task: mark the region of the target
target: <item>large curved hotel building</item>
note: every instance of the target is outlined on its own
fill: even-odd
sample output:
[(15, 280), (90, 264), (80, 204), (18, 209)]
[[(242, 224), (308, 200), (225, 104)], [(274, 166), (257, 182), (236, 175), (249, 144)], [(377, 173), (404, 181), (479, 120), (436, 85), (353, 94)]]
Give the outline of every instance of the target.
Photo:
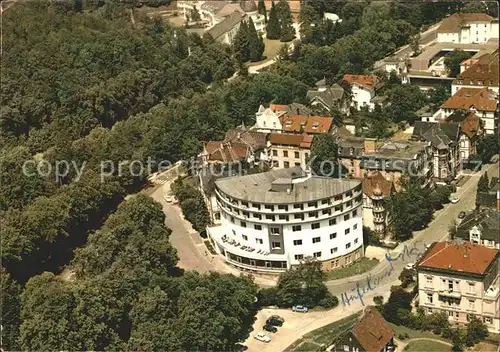
[(360, 181), (313, 176), (307, 174), (299, 167), (295, 167), (256, 174), (220, 179), (216, 181), (215, 190), (217, 202), (221, 212), (221, 225), (208, 228), (207, 231), (216, 251), (225, 257), (228, 262), (241, 268), (260, 271), (282, 271), (298, 264), (307, 257), (312, 257), (321, 262), (324, 270), (331, 270), (353, 262), (363, 256), (362, 213), (362, 187)]

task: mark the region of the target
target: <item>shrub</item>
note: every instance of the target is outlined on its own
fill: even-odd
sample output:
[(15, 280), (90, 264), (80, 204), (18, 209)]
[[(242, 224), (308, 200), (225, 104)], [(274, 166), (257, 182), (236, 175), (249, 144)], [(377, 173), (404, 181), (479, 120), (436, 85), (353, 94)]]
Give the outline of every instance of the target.
[(270, 288), (263, 288), (257, 293), (257, 297), (259, 305), (262, 306), (270, 306), (277, 305), (277, 293), (278, 291), (276, 287), (272, 287)]
[(318, 302), (318, 305), (324, 308), (333, 308), (338, 306), (339, 302), (338, 298), (337, 297), (330, 294), (329, 294), (326, 296)]

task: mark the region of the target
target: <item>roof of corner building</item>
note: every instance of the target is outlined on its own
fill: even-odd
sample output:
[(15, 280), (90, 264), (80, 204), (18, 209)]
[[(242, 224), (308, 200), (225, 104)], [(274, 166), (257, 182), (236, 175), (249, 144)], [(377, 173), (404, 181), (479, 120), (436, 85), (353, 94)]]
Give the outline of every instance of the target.
[(451, 115), (446, 118), (446, 123), (459, 123), (461, 130), (467, 137), (471, 138), (479, 132), (481, 124), (481, 120), (476, 114), (472, 112), (468, 112), (460, 110), (455, 110)]
[(235, 11), (224, 19), (223, 21), (217, 24), (206, 32), (211, 35), (216, 40), (223, 35), (229, 31), (242, 21), (246, 14)]
[[(249, 175), (225, 178), (216, 181), (216, 186), (224, 193), (232, 197), (239, 199), (258, 203), (277, 204), (287, 204), (312, 201), (333, 197), (351, 190), (360, 185), (360, 181), (327, 177), (311, 176), (307, 177), (304, 171), (299, 167), (280, 169)], [(271, 191), (271, 186), (274, 181), (282, 178), (291, 178), (293, 183), (290, 193), (286, 192)]]
[(457, 80), (464, 80), (463, 84), (467, 85), (471, 84), (471, 80), (473, 81), (478, 80), (482, 80), (484, 85), (493, 86), (499, 86), (499, 54), (498, 49), (492, 53), (487, 53), (474, 60), (475, 62), (464, 71), (465, 72), (460, 73), (454, 81), (453, 84), (457, 84)]
[(223, 142), (227, 143), (228, 142), (237, 142), (248, 145), (252, 150), (257, 150), (265, 148), (267, 143), (267, 135), (269, 134), (255, 131), (251, 131), (240, 129), (234, 129), (226, 132), (225, 137)]
[(393, 182), (389, 180), (386, 180), (380, 172), (377, 172), (373, 174), (364, 178), (362, 182), (363, 188), (363, 193), (370, 197), (373, 196), (383, 196), (384, 198), (388, 197), (391, 193), (393, 189)]
[(375, 307), (368, 307), (365, 311), (363, 316), (357, 324), (352, 329), (352, 333), (356, 339), (365, 351), (381, 351), (391, 340), (395, 335), (394, 331), (385, 320)]
[(457, 32), (463, 24), (475, 22), (485, 22), (490, 23), (494, 18), (486, 14), (482, 13), (461, 13), (450, 16), (442, 21), (441, 24), (437, 30), (438, 33), (448, 33)]
[(482, 88), (460, 88), (458, 92), (456, 93), (441, 105), (441, 108), (446, 109), (457, 109), (468, 110), (472, 106), (480, 111), (495, 111), (497, 108), (497, 103), (496, 94), (491, 90), (486, 87)]
[(208, 161), (232, 162), (240, 160), (245, 160), (249, 155), (251, 148), (247, 145), (243, 143), (239, 142), (230, 142), (226, 143), (221, 141), (212, 141), (205, 143), (204, 147), (208, 155)]
[(365, 151), (364, 155), (368, 158), (372, 157), (375, 158), (391, 158), (412, 159), (417, 154), (423, 151), (428, 144), (428, 142), (410, 141), (405, 140), (401, 141), (396, 140), (392, 140), (385, 143), (381, 146), (377, 148), (374, 152), (369, 152)]
[(428, 269), (437, 269), (450, 271), (484, 275), (490, 264), (495, 260), (499, 253), (498, 250), (478, 245), (474, 245), (469, 242), (465, 242), (462, 244), (452, 241), (451, 243), (443, 242), (435, 243), (424, 255), (417, 265), (417, 268)]
[(377, 82), (377, 76), (361, 75), (355, 75), (345, 74), (343, 78), (343, 80), (347, 82), (352, 85), (355, 84), (359, 85), (368, 89), (375, 89)]
[(304, 132), (310, 134), (326, 133), (330, 132), (332, 126), (333, 118), (329, 117), (311, 116), (287, 114), (280, 117), (281, 122), (283, 131), (290, 132)]
[(289, 134), (275, 133), (271, 133), (269, 136), (269, 142), (273, 145), (284, 145), (300, 147), (309, 149), (312, 144), (312, 137), (306, 134), (298, 135)]
[(445, 149), (449, 147), (449, 145), (457, 142), (459, 138), (460, 125), (455, 123), (438, 123), (432, 122), (416, 121), (414, 125), (413, 133), (412, 138), (416, 140), (422, 140), (429, 141), (435, 147), (439, 149)]

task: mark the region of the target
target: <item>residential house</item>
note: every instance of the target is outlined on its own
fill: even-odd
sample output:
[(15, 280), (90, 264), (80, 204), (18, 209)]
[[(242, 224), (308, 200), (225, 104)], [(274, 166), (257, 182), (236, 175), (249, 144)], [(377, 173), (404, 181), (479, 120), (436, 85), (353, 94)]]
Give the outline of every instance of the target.
[(484, 129), (486, 134), (492, 134), (496, 133), (498, 121), (498, 103), (497, 94), (488, 88), (484, 87), (485, 88), (462, 88), (455, 94), (442, 104), (439, 110), (433, 115), (433, 121), (443, 121), (450, 115), (457, 110), (469, 111), (473, 112), (480, 117), (484, 124)]
[(478, 192), (476, 199), (476, 203), (477, 207), (482, 208), (496, 208), (500, 213), (500, 179), (497, 177), (492, 177), (490, 181), (489, 188), (487, 192)]
[(231, 44), (238, 32), (241, 24), (247, 18), (245, 14), (237, 11), (235, 11), (220, 22), (216, 24), (206, 32), (212, 36), (215, 40), (227, 44)]
[(350, 329), (335, 340), (334, 345), (331, 351), (336, 352), (384, 352), (395, 351), (394, 339), (395, 333), (379, 312), (375, 307), (370, 306), (365, 309), (360, 320)]
[(351, 88), (351, 106), (358, 110), (366, 106), (370, 111), (374, 109), (375, 105), (372, 101), (376, 94), (377, 76), (359, 75), (355, 75), (345, 74), (343, 80), (350, 84)]
[(452, 83), (452, 94), (457, 93), (462, 88), (487, 88), (494, 92), (498, 95), (499, 91), (499, 53), (498, 49), (494, 52), (485, 54), (476, 59), (468, 59), (461, 63), (461, 72)]
[(416, 121), (414, 125), (413, 133), (410, 140), (429, 142), (432, 150), (432, 154), (433, 174), (436, 179), (443, 180), (456, 176), (460, 164), (459, 155), (459, 139), (460, 125), (453, 123), (443, 124), (445, 123), (439, 123)]
[(316, 82), (316, 90), (312, 89), (308, 91), (306, 97), (308, 100), (310, 105), (314, 107), (319, 107), (329, 112), (335, 109), (337, 109), (345, 114), (347, 111), (347, 107), (345, 103), (344, 90), (339, 84), (334, 84), (329, 87), (326, 83), (326, 78)]
[(376, 172), (366, 177), (362, 182), (363, 192), (363, 225), (371, 229), (381, 235), (385, 234), (388, 221), (386, 205), (386, 200), (390, 195), (396, 191), (393, 182), (386, 179), (380, 172)]
[(371, 141), (361, 137), (355, 137), (343, 126), (338, 129), (337, 135), (337, 141), (338, 151), (337, 156), (339, 161), (346, 169), (351, 177), (359, 179), (363, 179), (363, 172), (360, 167), (361, 160), (365, 150), (365, 144)]
[(308, 163), (313, 137), (305, 133), (300, 135), (277, 133), (271, 133), (269, 135), (267, 148), (269, 164), (273, 166), (273, 168), (287, 168), (296, 166), (300, 166), (304, 170), (308, 169)]
[(267, 157), (266, 147), (267, 145), (267, 134), (255, 131), (237, 130), (227, 131), (224, 140), (220, 141), (210, 141), (204, 144), (203, 151), (198, 155), (203, 165), (211, 164), (246, 163), (253, 165), (258, 164), (262, 161), (266, 161)]
[(493, 17), (483, 13), (459, 13), (450, 16), (441, 22), (441, 24), (437, 30), (437, 39), (438, 43), (451, 43), (468, 44), (475, 43), (480, 44), (488, 42), (491, 38), (498, 38), (498, 21), (495, 21)]
[(481, 119), (474, 113), (469, 111), (457, 110), (446, 118), (445, 122), (450, 123), (459, 124), (460, 128), (459, 149), (459, 159), (463, 161), (468, 160), (471, 155), (477, 154), (477, 144), (479, 137), (483, 134), (482, 123)]
[(403, 140), (393, 140), (382, 143), (377, 143), (372, 140), (365, 144), (365, 150), (359, 165), (362, 172), (366, 177), (378, 171), (382, 174), (384, 178), (393, 182), (397, 191), (401, 189), (400, 180), (402, 175), (406, 173), (420, 178), (422, 183), (422, 187), (430, 186), (433, 177), (432, 158), (432, 148), (430, 142), (411, 141)]
[(499, 267), (499, 250), (458, 240), (453, 241), (434, 243), (417, 263), (416, 268), (418, 276), (418, 291), (419, 307), (423, 308), (427, 314), (439, 312), (445, 312), (448, 316), (450, 322), (461, 325), (466, 325), (472, 314), (484, 322), (490, 332), (500, 333), (500, 302)]
[(500, 249), (500, 212), (496, 209), (485, 208), (481, 209), (478, 209), (466, 215), (457, 227), (455, 238), (460, 238), (473, 244), (481, 245), (492, 248)]
[(288, 105), (270, 104), (268, 108), (267, 108), (262, 105), (261, 104), (256, 114), (256, 123), (253, 128), (258, 131), (265, 132), (282, 132), (283, 127), (281, 119), (284, 119), (284, 115), (288, 114), (292, 114), (308, 116), (311, 112), (311, 110), (305, 106), (297, 103), (293, 103)]

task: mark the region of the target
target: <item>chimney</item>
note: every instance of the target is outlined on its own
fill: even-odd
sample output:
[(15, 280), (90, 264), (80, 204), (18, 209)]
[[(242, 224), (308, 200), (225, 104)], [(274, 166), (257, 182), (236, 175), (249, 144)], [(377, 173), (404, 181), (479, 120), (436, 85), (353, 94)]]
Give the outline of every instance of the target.
[(238, 140), (241, 139), (241, 134), (239, 131), (237, 134), (237, 138)]
[(375, 152), (376, 143), (376, 139), (374, 138), (365, 138), (364, 141), (364, 148), (366, 153), (371, 153)]
[(297, 115), (300, 115), (300, 110), (297, 106), (296, 111)]

